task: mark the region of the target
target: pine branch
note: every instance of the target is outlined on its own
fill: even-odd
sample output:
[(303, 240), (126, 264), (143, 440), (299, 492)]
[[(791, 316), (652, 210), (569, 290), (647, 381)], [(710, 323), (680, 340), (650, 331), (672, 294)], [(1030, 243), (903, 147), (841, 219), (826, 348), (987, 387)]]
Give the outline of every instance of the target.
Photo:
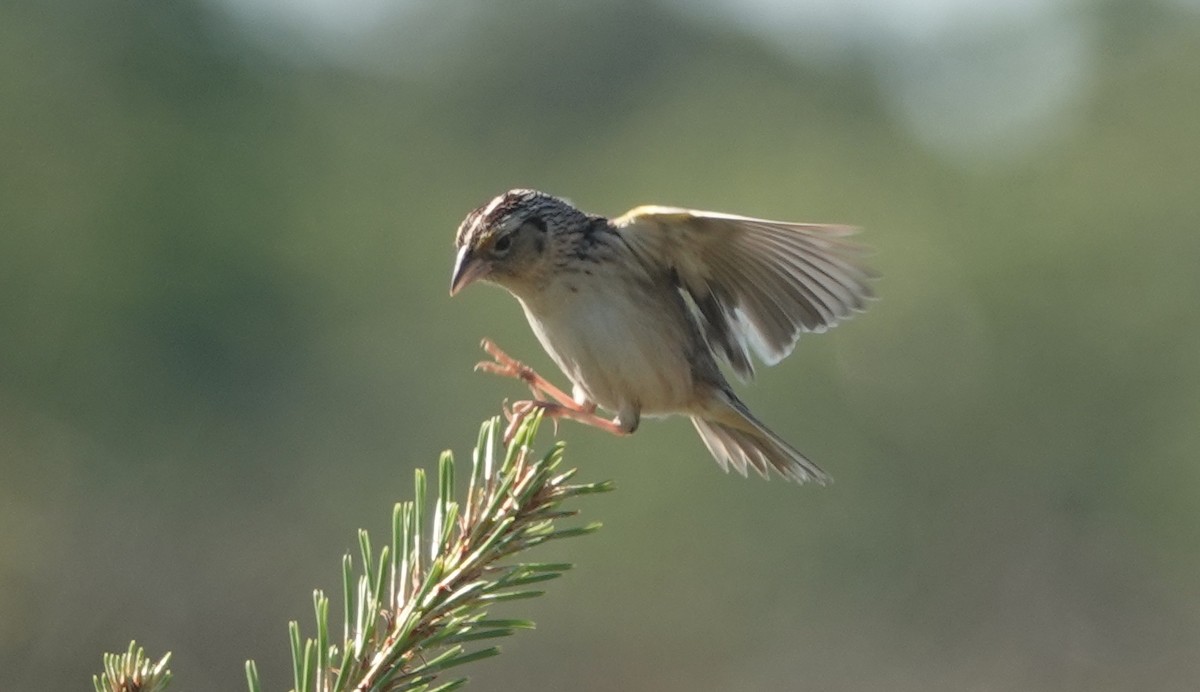
[[(547, 454), (537, 458), (531, 448), (542, 417), (536, 413), (522, 421), (509, 445), (500, 448), (500, 419), (493, 419), (482, 425), (464, 498), (456, 502), (453, 456), (447, 451), (440, 458), (436, 497), (429, 508), (425, 472), (417, 469), (414, 499), (394, 506), (391, 542), (375, 552), (367, 531), (359, 530), (359, 561), (348, 554), (343, 558), (343, 624), (340, 641), (332, 641), (328, 597), (320, 590), (314, 592), (316, 638), (303, 638), (297, 621), (289, 624), (293, 663), (293, 689), (298, 692), (380, 691), (442, 692), (464, 686), (466, 677), (440, 682), (447, 670), (500, 653), (498, 647), (485, 643), (534, 626), (530, 620), (489, 618), (491, 604), (540, 596), (537, 585), (559, 577), (572, 566), (567, 563), (510, 562), (515, 555), (550, 540), (588, 534), (599, 528), (598, 523), (560, 529), (559, 520), (576, 514), (561, 504), (577, 496), (610, 490), (610, 483), (570, 484), (576, 470), (560, 471), (563, 446), (557, 442)], [(163, 690), (171, 675), (165, 668), (169, 653), (151, 671), (139, 648), (133, 661), (133, 643), (129, 655), (106, 655), (104, 685), (96, 675), (96, 692)], [(131, 666), (147, 667), (136, 686), (124, 685), (115, 673)], [(246, 672), (250, 692), (262, 691), (255, 662), (247, 661)]]
[[(585, 534), (597, 530), (599, 524), (563, 529), (556, 528), (554, 520), (575, 514), (559, 508), (567, 498), (610, 489), (609, 484), (568, 485), (574, 470), (558, 473), (563, 447), (559, 443), (539, 459), (530, 450), (541, 418), (533, 416), (523, 422), (500, 460), (497, 456), (500, 422), (495, 418), (482, 426), (464, 503), (454, 499), (454, 464), (449, 452), (444, 453), (439, 464), (437, 496), (433, 503), (431, 522), (426, 530), (426, 483), (424, 471), (417, 470), (414, 500), (394, 507), (392, 541), (375, 555), (367, 531), (359, 531), (360, 561), (357, 572), (349, 554), (343, 559), (343, 644), (329, 644), (328, 598), (319, 591), (313, 593), (318, 635), (301, 643), (298, 624), (292, 623), (294, 685), (297, 692), (335, 692), (345, 690), (449, 690), (466, 683), (460, 678), (436, 688), (431, 685), (448, 669), (497, 654), (497, 647), (476, 648), (479, 642), (502, 637), (533, 626), (530, 621), (489, 619), (486, 614), (491, 603), (539, 596), (542, 592), (528, 587), (560, 576), (571, 565), (563, 563), (501, 564), (504, 559), (552, 539)], [(252, 692), (260, 689), (252, 661), (246, 669)]]
[(136, 646), (136, 642), (131, 642), (125, 654), (105, 654), (103, 658), (105, 673), (93, 676), (93, 682), (96, 692), (162, 692), (167, 689), (172, 676), (167, 667), (171, 654), (167, 653), (156, 663), (152, 663), (145, 656), (142, 648)]

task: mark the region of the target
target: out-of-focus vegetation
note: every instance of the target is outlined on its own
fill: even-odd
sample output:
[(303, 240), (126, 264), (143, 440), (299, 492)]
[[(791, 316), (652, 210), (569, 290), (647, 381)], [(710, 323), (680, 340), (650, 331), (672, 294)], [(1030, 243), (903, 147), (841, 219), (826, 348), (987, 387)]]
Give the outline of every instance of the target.
[(482, 335), (553, 373), (508, 296), (481, 288), (447, 298), (451, 235), (464, 212), (510, 186), (537, 186), (604, 214), (653, 201), (780, 218), (859, 223), (884, 276), (871, 312), (825, 336), (803, 339), (795, 355), (742, 392), (762, 417), (836, 476), (832, 488), (803, 488), (721, 475), (685, 422), (652, 423), (624, 441), (565, 424), (571, 460), (589, 481), (612, 477), (620, 490), (589, 508), (607, 529), (592, 541), (556, 548), (579, 568), (526, 612), (540, 627), (473, 671), (473, 689), (1192, 690), (1200, 678), (1200, 234), (1200, 15), (1186, 4), (1117, 0), (1061, 10), (1085, 15), (1093, 56), (1077, 99), (1022, 152), (950, 156), (916, 134), (889, 98), (867, 41), (810, 63), (727, 22), (640, 3), (413, 11), (375, 29), (362, 65), (319, 59), (294, 36), (235, 19), (217, 4), (7, 2), (0, 17), (0, 689), (66, 689), (86, 685), (99, 655), (135, 639), (154, 655), (169, 649), (180, 689), (240, 689), (245, 658), (256, 658), (267, 688), (289, 684), (286, 621), (308, 614), (313, 587), (334, 591), (354, 531), (404, 494), (414, 465), (429, 465), (443, 447), (469, 448), (475, 424), (520, 387), (470, 373)]

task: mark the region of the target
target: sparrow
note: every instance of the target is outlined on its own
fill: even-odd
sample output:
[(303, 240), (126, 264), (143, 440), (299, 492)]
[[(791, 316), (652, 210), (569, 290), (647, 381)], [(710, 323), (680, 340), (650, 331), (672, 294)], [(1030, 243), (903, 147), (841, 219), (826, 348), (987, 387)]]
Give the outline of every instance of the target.
[[(494, 358), (476, 367), (525, 381), (534, 392), (534, 400), (513, 405), (517, 415), (541, 408), (547, 417), (573, 419), (619, 435), (633, 434), (643, 416), (687, 415), (708, 450), (723, 469), (734, 468), (744, 476), (750, 467), (766, 478), (772, 469), (787, 480), (825, 484), (831, 477), (756, 418), (734, 392), (723, 373), (720, 361), (744, 381), (755, 375), (751, 354), (770, 366), (789, 355), (803, 332), (823, 332), (867, 307), (875, 274), (860, 262), (866, 248), (845, 239), (856, 230), (850, 226), (784, 222), (673, 207), (640, 206), (614, 219), (582, 212), (564, 200), (536, 190), (512, 189), (470, 212), (457, 229), (450, 296), (478, 280), (501, 286), (518, 300), (537, 339), (573, 386), (569, 395), (485, 339), (484, 347)], [(597, 414), (597, 408), (616, 414), (610, 421)]]

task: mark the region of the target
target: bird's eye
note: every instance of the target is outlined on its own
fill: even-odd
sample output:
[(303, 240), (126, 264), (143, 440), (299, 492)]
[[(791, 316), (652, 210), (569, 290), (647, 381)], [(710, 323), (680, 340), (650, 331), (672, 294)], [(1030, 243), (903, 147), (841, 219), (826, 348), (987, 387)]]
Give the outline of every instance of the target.
[(510, 235), (506, 235), (496, 240), (493, 246), (493, 250), (498, 254), (505, 254), (511, 247), (512, 239)]

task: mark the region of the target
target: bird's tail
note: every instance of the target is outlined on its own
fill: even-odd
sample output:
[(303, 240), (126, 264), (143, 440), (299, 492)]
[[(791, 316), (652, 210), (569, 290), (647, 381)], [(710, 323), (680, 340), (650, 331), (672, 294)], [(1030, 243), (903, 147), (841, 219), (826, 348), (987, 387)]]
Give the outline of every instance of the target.
[(691, 420), (704, 443), (722, 469), (728, 471), (730, 465), (744, 476), (751, 467), (766, 478), (772, 468), (786, 479), (801, 483), (811, 481), (824, 485), (833, 480), (828, 474), (756, 419), (744, 404), (731, 394), (722, 397), (728, 405), (710, 415), (692, 416)]

